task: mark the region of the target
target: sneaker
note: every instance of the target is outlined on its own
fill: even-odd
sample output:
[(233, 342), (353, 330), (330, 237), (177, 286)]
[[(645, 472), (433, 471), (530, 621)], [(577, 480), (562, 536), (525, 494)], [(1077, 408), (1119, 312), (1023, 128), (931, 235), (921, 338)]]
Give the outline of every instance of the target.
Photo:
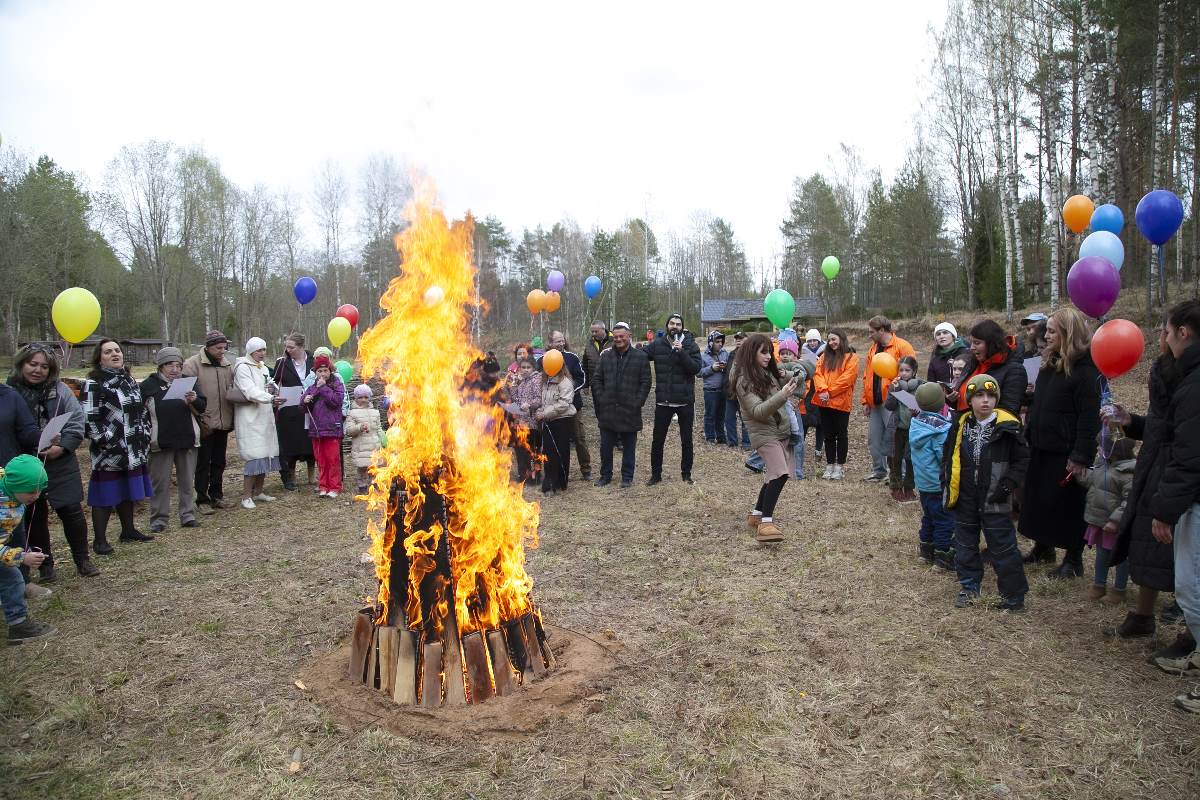
[(844, 465), (835, 465), (832, 477), (833, 480), (843, 480), (845, 476), (844, 469)]
[(781, 530), (772, 522), (760, 522), (756, 529), (756, 538), (758, 542), (763, 543), (780, 542), (784, 538)]
[(1180, 657), (1162, 656), (1154, 658), (1154, 664), (1164, 671), (1171, 674), (1180, 675), (1200, 671), (1200, 649), (1194, 649), (1193, 651)]
[(93, 543), (93, 550), (96, 554), (103, 555), (113, 554), (114, 549), (106, 539), (104, 540), (95, 540)]
[(994, 610), (1011, 613), (1024, 613), (1026, 610), (1023, 599), (1008, 599), (1002, 597), (989, 606)]
[(822, 479), (828, 480), (832, 479), (834, 470), (834, 465), (827, 465), (824, 471), (821, 476)]
[(1176, 639), (1169, 645), (1151, 654), (1146, 660), (1149, 664), (1154, 665), (1157, 658), (1163, 657), (1176, 659), (1184, 657), (1196, 649), (1196, 641), (1187, 629), (1177, 634)]
[(862, 482), (867, 482), (878, 483), (886, 479), (886, 474), (872, 472), (862, 478)]
[(151, 523), (150, 528), (151, 533), (162, 533), (166, 528), (166, 524), (160, 521), (156, 521)]
[(612, 481), (611, 478), (599, 478), (592, 484), (596, 487), (601, 488), (610, 485)]
[(181, 523), (181, 527), (186, 528), (197, 528), (201, 527), (200, 523), (196, 519), (191, 519)]
[(1173, 600), (1169, 603), (1165, 604), (1160, 612), (1159, 619), (1164, 625), (1173, 625), (1182, 622), (1183, 618), (1182, 611), (1177, 602)]
[(196, 510), (201, 514), (207, 516), (213, 515), (217, 512), (212, 504), (196, 504)]
[(689, 475), (683, 475), (681, 479), (684, 484), (689, 485), (695, 485), (694, 479)]
[(1154, 617), (1149, 615), (1142, 615), (1130, 611), (1123, 622), (1117, 627), (1104, 630), (1104, 636), (1125, 639), (1150, 637), (1154, 634), (1156, 627)]
[(232, 507), (232, 504), (222, 498), (214, 498), (211, 504), (214, 509), (226, 509)]
[(661, 476), (652, 476), (646, 483), (647, 486), (653, 486), (658, 484), (662, 482)]
[(619, 488), (624, 489), (632, 487), (632, 480), (622, 480), (619, 485)]
[(254, 502), (252, 498), (246, 498), (241, 501), (241, 507), (244, 509), (251, 510), (256, 508), (256, 504)]
[(979, 597), (979, 592), (963, 588), (959, 592), (953, 605), (957, 608), (964, 608), (972, 605)]
[(934, 563), (934, 546), (932, 542), (919, 542), (919, 546), (918, 550), (920, 559), (931, 565)]
[(297, 484), (292, 480), (290, 481), (284, 481), (282, 485), (285, 490), (290, 492), (294, 492), (298, 490)]
[(1091, 584), (1086, 593), (1087, 599), (1094, 601), (1098, 601), (1104, 598), (1107, 592), (1107, 587), (1104, 585)]
[(76, 564), (78, 575), (82, 577), (93, 577), (101, 573), (88, 558), (81, 558)]
[(260, 502), (272, 502), (276, 500), (275, 497), (264, 493), (260, 493), (253, 498)]
[(26, 599), (36, 600), (45, 599), (49, 597), (53, 594), (52, 590), (36, 583), (27, 583), (25, 586), (24, 595)]
[(939, 568), (948, 572), (955, 572), (955, 553), (953, 549), (939, 550), (934, 550), (933, 563)]
[(340, 492), (331, 491), (326, 493), (326, 497), (330, 499), (338, 499), (340, 495)]
[(1125, 589), (1121, 589), (1109, 588), (1102, 602), (1107, 605), (1116, 606), (1122, 606), (1126, 604), (1127, 600), (1127, 593)]
[(55, 630), (50, 624), (35, 622), (27, 617), (23, 622), (8, 626), (8, 645), (17, 645), (53, 634)]
[(748, 527), (752, 529), (756, 529), (760, 526), (761, 520), (761, 515), (754, 514), (750, 514), (747, 519), (747, 523)]
[(1176, 706), (1181, 709), (1190, 713), (1200, 713), (1200, 686), (1197, 686), (1187, 693), (1176, 696), (1175, 701)]

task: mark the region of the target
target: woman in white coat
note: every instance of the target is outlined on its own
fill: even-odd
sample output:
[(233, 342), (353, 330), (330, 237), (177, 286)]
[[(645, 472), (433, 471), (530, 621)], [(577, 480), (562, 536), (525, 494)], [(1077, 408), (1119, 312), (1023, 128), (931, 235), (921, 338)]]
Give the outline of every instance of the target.
[(274, 410), (284, 402), (263, 363), (266, 356), (266, 342), (258, 337), (251, 337), (245, 345), (245, 356), (238, 358), (233, 369), (234, 384), (243, 393), (247, 402), (236, 404), (234, 409), (236, 441), (244, 463), (244, 485), (241, 506), (253, 510), (256, 506), (255, 501), (274, 501), (274, 497), (264, 493), (265, 475), (280, 470), (279, 448), (275, 425)]

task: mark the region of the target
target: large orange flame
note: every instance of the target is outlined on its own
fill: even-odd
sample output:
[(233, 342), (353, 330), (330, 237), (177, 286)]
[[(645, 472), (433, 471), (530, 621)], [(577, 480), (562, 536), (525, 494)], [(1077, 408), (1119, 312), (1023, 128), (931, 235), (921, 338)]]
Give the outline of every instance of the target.
[[(502, 411), (478, 389), (464, 388), (464, 378), (482, 354), (472, 343), (469, 331), (470, 311), (475, 302), (471, 220), (448, 223), (427, 189), (405, 209), (410, 226), (395, 238), (401, 257), (400, 275), (392, 280), (379, 304), (387, 316), (362, 335), (359, 350), (363, 375), (379, 375), (386, 384), (390, 403), (388, 437), (368, 495), (368, 509), (383, 518), (368, 521), (379, 588), (377, 621), (383, 624), (397, 602), (404, 611), (408, 628), (418, 628), (427, 612), (439, 631), (452, 595), (458, 634), (489, 629), (531, 610), (532, 582), (525, 569), (525, 545), (536, 546), (539, 507), (523, 499), (520, 485), (509, 481), (512, 455), (506, 446), (510, 434)], [(438, 585), (435, 607), (423, 613), (418, 590), (421, 579), (435, 569), (434, 557), (443, 536), (448, 536), (453, 587)], [(402, 545), (410, 563), (406, 598), (391, 598), (392, 551), (398, 528), (409, 531)], [(446, 502), (445, 528), (438, 521), (416, 530), (424, 503), (422, 484), (435, 490)]]

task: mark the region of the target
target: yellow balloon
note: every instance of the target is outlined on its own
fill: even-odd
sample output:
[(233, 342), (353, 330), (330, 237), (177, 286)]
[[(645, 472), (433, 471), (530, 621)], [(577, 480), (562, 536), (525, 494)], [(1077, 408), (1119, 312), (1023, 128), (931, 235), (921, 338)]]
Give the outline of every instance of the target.
[(83, 341), (95, 331), (101, 319), (101, 307), (95, 295), (88, 290), (80, 287), (72, 287), (60, 293), (53, 302), (51, 314), (54, 325), (65, 341), (75, 344)]
[(348, 320), (343, 317), (335, 317), (328, 322), (327, 331), (327, 338), (334, 347), (339, 347), (347, 341), (351, 334), (351, 326)]

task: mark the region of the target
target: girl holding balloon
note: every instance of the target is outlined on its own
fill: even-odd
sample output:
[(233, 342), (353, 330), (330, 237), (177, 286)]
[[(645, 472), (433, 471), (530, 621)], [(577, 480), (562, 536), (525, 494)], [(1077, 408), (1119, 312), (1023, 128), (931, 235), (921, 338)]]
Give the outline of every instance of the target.
[(545, 457), (544, 474), (542, 490), (545, 495), (567, 490), (570, 467), (570, 446), (573, 421), (576, 410), (574, 403), (574, 383), (564, 366), (563, 355), (557, 350), (551, 349), (541, 358), (545, 377), (542, 385), (541, 406), (534, 411), (533, 418), (540, 423), (543, 453)]

